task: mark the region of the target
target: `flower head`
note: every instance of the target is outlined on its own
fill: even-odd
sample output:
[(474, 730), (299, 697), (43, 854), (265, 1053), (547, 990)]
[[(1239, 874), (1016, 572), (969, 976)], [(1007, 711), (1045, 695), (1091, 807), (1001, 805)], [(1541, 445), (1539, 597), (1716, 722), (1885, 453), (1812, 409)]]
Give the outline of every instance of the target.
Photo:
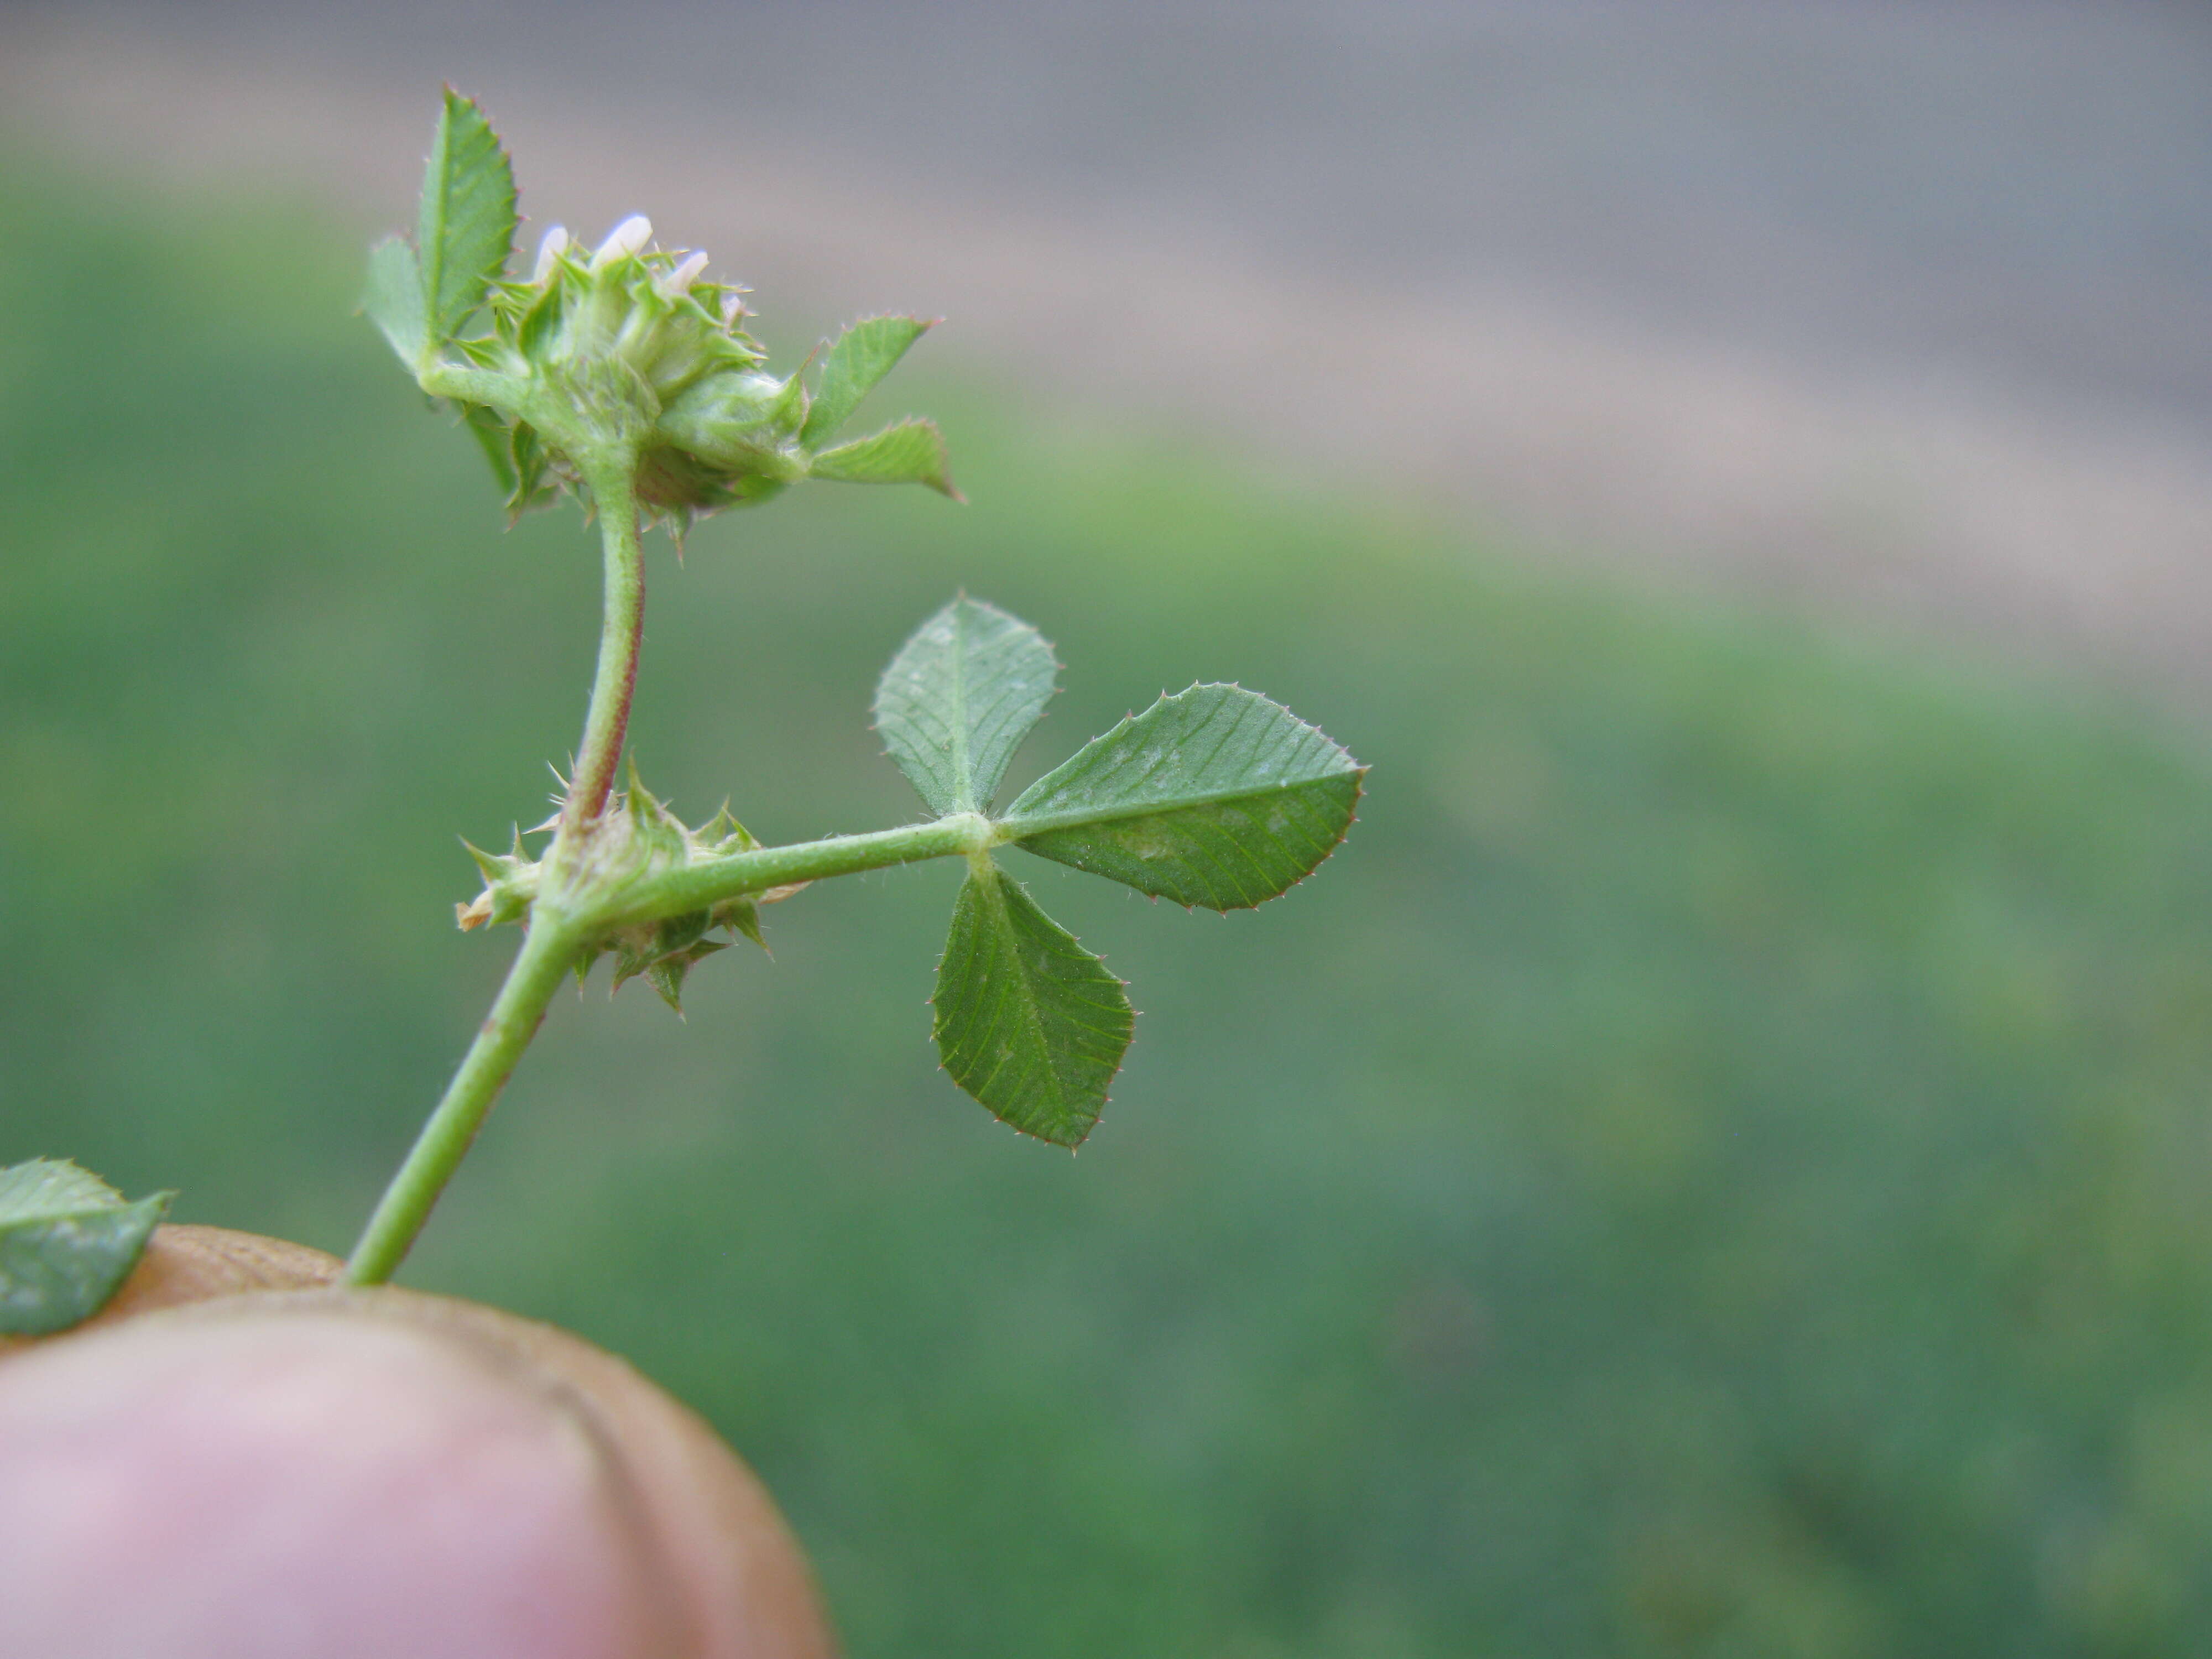
[[(588, 250), (556, 224), (545, 232), (526, 279), (509, 278), (517, 201), (507, 156), (475, 106), (449, 93), (416, 245), (390, 238), (373, 251), (364, 308), (426, 392), (456, 404), (484, 447), (516, 514), (580, 485), (606, 490), (618, 479), (644, 512), (680, 530), (696, 514), (763, 499), (804, 478), (925, 483), (951, 495), (941, 437), (927, 422), (901, 422), (859, 441), (834, 441), (856, 405), (929, 325), (914, 318), (878, 317), (859, 322), (822, 353), (815, 380), (769, 372), (762, 347), (744, 331), (744, 288), (708, 279), (705, 252), (656, 247), (650, 220), (630, 215)], [(489, 332), (460, 332), (476, 315), (489, 315)]]
[(492, 329), (488, 337), (454, 343), (472, 365), (513, 380), (520, 393), (508, 408), (484, 404), (471, 419), (504, 459), (512, 507), (518, 512), (548, 498), (587, 470), (580, 448), (611, 437), (634, 448), (640, 505), (680, 525), (694, 514), (764, 496), (806, 475), (806, 458), (796, 442), (809, 409), (799, 380), (765, 372), (763, 350), (744, 330), (743, 289), (708, 280), (705, 252), (653, 248), (650, 221), (635, 215), (621, 222), (594, 249), (580, 246), (558, 225), (545, 234), (528, 280), (494, 283), (489, 295)]

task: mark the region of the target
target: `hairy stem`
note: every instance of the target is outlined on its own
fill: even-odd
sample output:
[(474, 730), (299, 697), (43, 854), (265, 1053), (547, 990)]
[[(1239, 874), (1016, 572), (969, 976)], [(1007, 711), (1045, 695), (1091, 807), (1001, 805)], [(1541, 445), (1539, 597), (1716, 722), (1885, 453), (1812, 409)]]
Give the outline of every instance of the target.
[(581, 744), (562, 811), (556, 855), (557, 861), (600, 812), (613, 786), (631, 708), (641, 637), (645, 596), (644, 568), (632, 474), (634, 458), (625, 453), (611, 464), (593, 468), (588, 478), (601, 527), (605, 552), (603, 627), (595, 679)]
[[(409, 1250), (542, 1020), (550, 998), (583, 944), (574, 919), (541, 902), (495, 1004), (449, 1086), (380, 1200), (347, 1266), (348, 1282), (374, 1285), (388, 1279)], [(606, 457), (588, 473), (605, 550), (603, 625), (597, 670), (582, 740), (550, 861), (558, 869), (573, 861), (611, 790), (628, 725), (641, 637), (645, 587), (641, 546), (632, 477), (634, 457), (625, 453)]]
[(374, 1211), (346, 1267), (346, 1279), (353, 1285), (374, 1285), (387, 1281), (409, 1250), (541, 1021), (546, 1008), (576, 957), (580, 943), (567, 918), (542, 915), (534, 919), (491, 1010), (438, 1106)]

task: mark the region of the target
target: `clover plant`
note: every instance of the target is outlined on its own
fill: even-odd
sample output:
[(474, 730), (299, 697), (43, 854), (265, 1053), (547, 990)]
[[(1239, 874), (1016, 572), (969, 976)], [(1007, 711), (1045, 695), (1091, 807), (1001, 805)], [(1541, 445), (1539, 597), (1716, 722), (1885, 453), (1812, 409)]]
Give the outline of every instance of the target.
[[(1094, 1128), (1133, 1030), (1122, 981), (1042, 911), (999, 859), (1011, 847), (1189, 906), (1251, 908), (1286, 890), (1328, 857), (1351, 824), (1364, 770), (1334, 741), (1265, 697), (1231, 684), (1197, 684), (1123, 720), (1000, 807), (995, 803), (1008, 763), (1054, 694), (1059, 663), (1038, 630), (984, 601), (959, 596), (921, 624), (890, 661), (873, 698), (876, 728), (928, 812), (920, 823), (767, 848), (725, 810), (694, 829), (622, 767), (646, 601), (641, 537), (656, 522), (680, 538), (696, 517), (764, 501), (807, 480), (921, 484), (956, 500), (939, 431), (927, 421), (903, 420), (854, 440), (844, 434), (860, 404), (930, 325), (898, 315), (860, 320), (793, 373), (777, 374), (744, 328), (744, 289), (708, 278), (705, 253), (659, 246), (644, 217), (626, 218), (592, 247), (548, 230), (526, 274), (512, 275), (518, 200), (508, 156), (476, 105), (447, 91), (426, 173), (416, 235), (374, 248), (362, 307), (426, 394), (455, 411), (483, 447), (513, 515), (572, 496), (598, 521), (605, 549), (605, 614), (588, 715), (554, 817), (497, 854), (471, 848), (484, 886), (458, 910), (461, 927), (518, 926), (521, 942), (490, 1012), (361, 1237), (346, 1269), (351, 1283), (384, 1282), (404, 1257), (562, 984), (610, 957), (613, 986), (643, 978), (674, 1008), (692, 969), (736, 939), (762, 942), (760, 909), (830, 878), (944, 856), (966, 860), (933, 999), (942, 1067), (963, 1090), (1018, 1132), (1073, 1149)], [(0, 1334), (57, 1329), (89, 1315), (113, 1291), (166, 1206), (166, 1194), (131, 1205), (74, 1166), (42, 1161), (0, 1173)]]

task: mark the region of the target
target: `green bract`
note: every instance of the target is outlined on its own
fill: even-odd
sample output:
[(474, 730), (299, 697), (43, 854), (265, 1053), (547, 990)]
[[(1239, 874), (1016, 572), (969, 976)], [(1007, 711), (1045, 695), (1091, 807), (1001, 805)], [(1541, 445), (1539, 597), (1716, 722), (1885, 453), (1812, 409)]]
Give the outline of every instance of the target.
[[(574, 242), (559, 225), (546, 232), (527, 278), (510, 280), (516, 199), (509, 160), (476, 106), (448, 91), (424, 183), (416, 246), (391, 238), (373, 252), (363, 307), (428, 393), (453, 401), (481, 442), (514, 514), (581, 483), (605, 495), (605, 473), (620, 468), (641, 510), (680, 531), (697, 514), (765, 499), (809, 477), (864, 483), (922, 483), (951, 496), (942, 436), (931, 422), (908, 420), (851, 443), (833, 442), (862, 398), (930, 325), (915, 318), (875, 318), (857, 324), (828, 348), (817, 384), (768, 371), (763, 348), (743, 330), (743, 288), (706, 279), (704, 252), (655, 248), (649, 221), (633, 215), (592, 248)], [(463, 337), (461, 328), (480, 311), (489, 313), (489, 331)]]
[[(655, 890), (657, 878), (762, 846), (724, 806), (711, 822), (690, 830), (641, 785), (633, 765), (627, 788), (615, 797), (586, 845), (586, 855), (558, 877), (562, 885), (588, 892), (600, 905), (619, 909), (627, 893)], [(708, 936), (721, 928), (766, 949), (757, 907), (788, 897), (803, 882), (727, 897), (689, 911), (612, 924), (581, 945), (572, 965), (580, 983), (601, 954), (615, 955), (613, 989), (640, 975), (647, 979), (672, 1009), (681, 1013), (681, 988), (692, 965), (727, 945)], [(528, 856), (518, 829), (509, 854), (492, 854), (464, 842), (486, 882), (475, 901), (454, 907), (461, 929), (526, 921), (545, 880), (544, 861)]]

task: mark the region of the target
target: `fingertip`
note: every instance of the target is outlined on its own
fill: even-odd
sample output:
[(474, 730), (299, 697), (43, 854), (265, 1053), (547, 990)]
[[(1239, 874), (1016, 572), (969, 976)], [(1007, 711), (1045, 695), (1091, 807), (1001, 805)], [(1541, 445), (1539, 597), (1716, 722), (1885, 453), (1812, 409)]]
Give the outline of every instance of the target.
[(583, 1417), (487, 1368), (459, 1346), (390, 1318), (366, 1318), (342, 1304), (256, 1311), (248, 1297), (128, 1322), (16, 1356), (0, 1375), (0, 1600), (15, 1651), (243, 1659), (311, 1653), (330, 1659), (405, 1653), (421, 1659), (586, 1659), (695, 1650), (670, 1622), (681, 1604), (620, 1470)]
[[(212, 1227), (163, 1226), (125, 1289), (98, 1319), (63, 1337), (0, 1346), (0, 1598), (9, 1637), (27, 1636), (33, 1606), (70, 1628), (76, 1659), (94, 1659), (86, 1619), (161, 1626), (160, 1652), (187, 1659), (186, 1617), (204, 1618), (225, 1659), (251, 1659), (240, 1633), (271, 1611), (245, 1581), (280, 1569), (271, 1534), (295, 1557), (274, 1601), (294, 1622), (366, 1597), (432, 1610), (473, 1659), (498, 1659), (493, 1635), (470, 1626), (464, 1602), (516, 1584), (568, 1635), (593, 1631), (592, 1607), (614, 1607), (626, 1641), (661, 1659), (835, 1659), (836, 1645), (804, 1556), (764, 1488), (707, 1424), (622, 1360), (564, 1331), (475, 1304), (394, 1288), (344, 1289), (335, 1257), (281, 1241)], [(288, 1640), (273, 1651), (441, 1653), (443, 1648), (389, 1645), (368, 1609), (321, 1645)], [(406, 1500), (478, 1516), (448, 1548), (435, 1530), (402, 1523)], [(424, 1565), (465, 1568), (474, 1591), (441, 1587)], [(531, 1659), (568, 1651), (524, 1632)], [(227, 1613), (226, 1595), (258, 1605)], [(268, 1520), (256, 1535), (238, 1517)]]

